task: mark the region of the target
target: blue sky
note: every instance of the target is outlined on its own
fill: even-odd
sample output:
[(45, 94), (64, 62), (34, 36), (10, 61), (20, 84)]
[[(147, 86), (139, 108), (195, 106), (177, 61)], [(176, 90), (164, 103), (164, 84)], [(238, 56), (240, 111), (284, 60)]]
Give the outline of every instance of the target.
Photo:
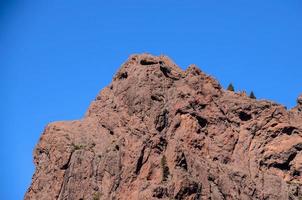
[(130, 54), (146, 52), (158, 55), (165, 54), (169, 56), (184, 69), (190, 64), (195, 63), (204, 71), (216, 77), (225, 88), (231, 81), (237, 90), (253, 90), (258, 98), (270, 99), (285, 105), (290, 108), (295, 106), (297, 97), (302, 91), (302, 2), (298, 0), (252, 0), (223, 1), (213, 0), (209, 1), (195, 0), (147, 0), (143, 1), (133, 0), (108, 1), (98, 0), (77, 1), (73, 0), (54, 0), (50, 1), (32, 0), (25, 1), (17, 0), (2, 0), (0, 4), (0, 48), (1, 130), (0, 173), (1, 171), (0, 194), (1, 199), (22, 199), (25, 192), (31, 181), (31, 177), (34, 170), (32, 152), (46, 124), (52, 121), (78, 119), (82, 117), (90, 103), (101, 89), (110, 83), (113, 75)]

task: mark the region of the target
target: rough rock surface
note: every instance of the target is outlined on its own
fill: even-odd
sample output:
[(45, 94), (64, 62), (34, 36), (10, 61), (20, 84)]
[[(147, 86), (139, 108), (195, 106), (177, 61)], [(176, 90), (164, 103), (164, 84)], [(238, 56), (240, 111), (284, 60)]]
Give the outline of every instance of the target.
[(25, 199), (51, 200), (56, 199), (86, 200), (109, 199), (178, 199), (202, 199), (224, 200), (231, 199), (246, 200), (251, 199), (298, 200), (302, 199), (302, 98), (298, 98), (298, 106), (289, 111), (283, 106), (270, 101), (250, 99), (246, 95), (223, 90), (216, 80), (205, 74), (192, 64), (184, 72), (166, 56), (152, 56), (148, 54), (131, 56), (122, 66), (109, 86), (102, 90), (90, 106), (84, 118), (76, 121), (56, 122), (47, 126), (34, 152), (34, 159), (36, 170), (30, 187), (25, 195)]

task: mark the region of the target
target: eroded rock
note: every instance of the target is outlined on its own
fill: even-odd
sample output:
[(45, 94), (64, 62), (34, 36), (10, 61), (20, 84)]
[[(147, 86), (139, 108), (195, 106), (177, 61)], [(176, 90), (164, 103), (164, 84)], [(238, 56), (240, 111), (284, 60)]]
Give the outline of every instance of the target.
[(84, 118), (78, 121), (52, 123), (46, 127), (34, 152), (34, 159), (36, 170), (30, 187), (25, 195), (25, 199), (94, 199), (134, 199), (252, 199), (302, 199), (302, 96), (298, 97), (297, 107), (289, 111), (279, 104), (264, 100), (258, 101), (241, 94), (225, 91), (216, 80), (204, 73), (193, 64), (185, 72), (166, 56), (154, 56), (147, 54), (131, 56), (119, 70), (110, 85), (102, 90), (91, 104)]

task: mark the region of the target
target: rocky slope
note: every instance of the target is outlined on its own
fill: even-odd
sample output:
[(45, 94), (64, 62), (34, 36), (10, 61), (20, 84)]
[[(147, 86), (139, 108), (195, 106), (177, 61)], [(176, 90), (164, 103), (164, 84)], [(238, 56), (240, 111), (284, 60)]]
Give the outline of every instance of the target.
[(122, 66), (109, 86), (103, 89), (90, 106), (84, 118), (80, 120), (51, 123), (46, 127), (34, 152), (34, 159), (36, 170), (30, 187), (25, 195), (25, 199), (60, 199), (82, 200), (113, 199), (178, 199), (211, 199), (215, 200), (232, 199), (244, 200), (253, 199), (282, 199), (302, 199), (302, 96), (298, 99), (297, 107), (289, 111), (283, 106), (273, 102), (248, 98), (244, 93), (236, 93), (224, 90), (216, 80), (205, 74), (192, 64), (184, 72), (166, 56), (133, 55)]

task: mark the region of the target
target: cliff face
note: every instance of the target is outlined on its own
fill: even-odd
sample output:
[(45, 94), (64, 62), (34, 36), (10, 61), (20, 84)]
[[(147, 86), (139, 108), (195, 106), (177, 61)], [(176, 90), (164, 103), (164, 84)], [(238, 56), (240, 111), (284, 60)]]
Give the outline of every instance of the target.
[(298, 106), (288, 112), (284, 106), (268, 101), (250, 99), (246, 95), (223, 90), (217, 81), (205, 74), (193, 65), (184, 72), (168, 58), (164, 56), (157, 57), (146, 54), (132, 56), (120, 69), (109, 86), (103, 89), (90, 106), (84, 118), (76, 121), (57, 122), (47, 125), (34, 152), (34, 159), (36, 170), (30, 187), (25, 195), (25, 199), (69, 199), (73, 200), (122, 199), (211, 199), (215, 200), (226, 199), (283, 199), (302, 199), (302, 98), (298, 98)]

